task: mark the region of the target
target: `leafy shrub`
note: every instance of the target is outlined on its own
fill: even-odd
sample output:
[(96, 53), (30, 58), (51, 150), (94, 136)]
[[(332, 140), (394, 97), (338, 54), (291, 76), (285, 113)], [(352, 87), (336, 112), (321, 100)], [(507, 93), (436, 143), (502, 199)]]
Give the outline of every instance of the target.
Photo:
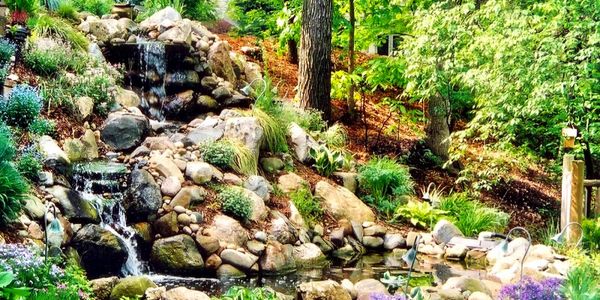
[(114, 0), (73, 0), (73, 5), (80, 11), (84, 11), (100, 16), (110, 13), (113, 5), (114, 5)]
[(488, 207), (477, 201), (469, 200), (467, 193), (454, 193), (442, 199), (440, 203), (439, 209), (446, 211), (454, 218), (453, 223), (467, 236), (475, 236), (482, 231), (502, 231), (507, 226), (509, 219), (509, 215), (497, 209)]
[(41, 136), (44, 135), (51, 135), (55, 133), (56, 131), (56, 125), (54, 121), (52, 120), (47, 119), (43, 118), (36, 118), (29, 126), (29, 132), (32, 134)]
[(232, 144), (225, 140), (220, 140), (222, 141), (211, 142), (201, 145), (201, 155), (203, 160), (211, 164), (221, 168), (225, 168), (229, 167), (233, 164), (235, 156), (235, 150)]
[(342, 149), (347, 145), (348, 141), (348, 134), (346, 130), (343, 126), (337, 123), (328, 128), (327, 130), (322, 132), (318, 134), (318, 139), (329, 147), (333, 149)]
[(183, 0), (145, 0), (143, 5), (145, 10), (138, 16), (138, 20), (143, 20), (151, 16), (155, 13), (167, 7), (172, 7), (182, 15), (186, 13), (187, 8)]
[(244, 144), (239, 141), (235, 140), (221, 140), (221, 142), (229, 143), (234, 150), (235, 154), (234, 156), (233, 163), (229, 166), (237, 172), (246, 175), (253, 175), (257, 174), (258, 170), (258, 160), (256, 155)]
[(33, 181), (37, 181), (39, 173), (42, 169), (41, 155), (36, 148), (29, 148), (22, 152), (16, 165), (17, 170), (26, 178)]
[(216, 6), (215, 1), (211, 0), (183, 0), (185, 7), (184, 17), (186, 17), (194, 20), (203, 21), (214, 20), (216, 17)]
[(224, 188), (219, 194), (219, 198), (221, 202), (221, 207), (224, 212), (242, 220), (247, 220), (251, 217), (252, 211), (252, 203), (251, 199), (246, 196), (243, 191), (237, 188)]
[(290, 198), (304, 219), (308, 221), (310, 225), (313, 224), (319, 220), (320, 220), (323, 214), (323, 210), (318, 199), (314, 198), (309, 188), (304, 186), (290, 193)]
[(61, 1), (56, 10), (56, 14), (61, 18), (73, 21), (77, 21), (78, 19), (78, 14), (77, 10), (71, 1)]
[(433, 207), (427, 202), (409, 201), (406, 205), (398, 207), (395, 214), (394, 219), (404, 219), (409, 220), (412, 225), (427, 229), (431, 228), (440, 220), (447, 216), (447, 212)]
[(571, 300), (600, 300), (600, 289), (597, 288), (600, 286), (600, 254), (592, 254), (592, 257), (584, 257), (582, 261), (577, 262), (576, 266), (570, 269), (566, 279), (563, 283), (561, 290), (565, 297)]
[(0, 273), (0, 298), (5, 299), (26, 299), (30, 294), (30, 289), (26, 287), (18, 287), (14, 286), (15, 275), (12, 272), (4, 271)]
[(25, 203), (24, 202), (29, 189), (28, 185), (17, 170), (7, 161), (0, 161), (0, 227), (3, 227), (12, 221), (18, 218)]
[(45, 261), (44, 257), (37, 252), (20, 244), (7, 244), (5, 245), (0, 245), (0, 269), (8, 271), (14, 275), (12, 286), (22, 288), (28, 288), (32, 295), (31, 299), (62, 299), (67, 300), (86, 299), (90, 299), (91, 293), (90, 283), (87, 280), (83, 271), (77, 265), (70, 261), (65, 264), (57, 259), (50, 259)]
[(345, 157), (341, 151), (334, 150), (330, 150), (326, 145), (320, 145), (316, 148), (311, 148), (309, 151), (309, 155), (314, 161), (313, 165), (316, 169), (318, 173), (326, 177), (328, 177), (334, 172), (338, 170), (343, 166)]
[(266, 288), (256, 288), (252, 289), (245, 287), (237, 286), (232, 286), (225, 294), (215, 299), (222, 300), (277, 300), (278, 298), (276, 294), (272, 291)]
[(230, 2), (230, 14), (234, 20), (236, 20), (238, 24), (238, 33), (245, 35), (253, 35), (261, 37), (266, 37), (271, 36), (277, 33), (276, 14), (279, 11), (283, 8), (283, 1), (279, 0), (274, 1), (266, 0), (235, 0)]
[(39, 5), (37, 0), (6, 0), (5, 2), (11, 12), (23, 12), (27, 14), (29, 16), (33, 16), (37, 9)]
[(74, 49), (83, 51), (87, 51), (89, 44), (89, 40), (79, 31), (68, 22), (63, 19), (47, 15), (41, 15), (35, 22), (32, 32), (33, 35), (39, 37), (57, 37), (69, 44)]
[(6, 78), (7, 78), (10, 68), (10, 64), (6, 64), (2, 66), (0, 66), (0, 83), (4, 83)]
[(0, 122), (0, 162), (7, 161), (8, 162), (12, 160), (16, 154), (16, 150), (10, 129), (4, 122)]
[(8, 99), (3, 99), (0, 103), (0, 115), (7, 124), (23, 128), (27, 128), (31, 122), (32, 122), (39, 116), (42, 106), (43, 99), (39, 94), (37, 89), (27, 85), (17, 85), (11, 92)]
[(362, 189), (373, 197), (377, 201), (381, 200), (391, 195), (408, 195), (412, 193), (414, 185), (409, 172), (407, 168), (401, 165), (394, 159), (386, 157), (376, 157), (371, 159), (368, 163), (359, 169), (358, 181)]
[(500, 300), (519, 300), (523, 299), (538, 300), (559, 300), (564, 299), (561, 294), (560, 289), (563, 279), (553, 278), (545, 279), (541, 281), (537, 281), (529, 277), (524, 277), (522, 280), (514, 284), (504, 285), (501, 289), (498, 298)]
[(16, 46), (10, 41), (4, 38), (0, 39), (0, 65), (3, 65), (9, 62), (12, 56), (15, 54), (16, 50)]
[(591, 251), (600, 251), (600, 218), (597, 219), (587, 219), (582, 222), (583, 232), (583, 238), (582, 245), (584, 249)]
[(43, 76), (53, 76), (59, 71), (62, 59), (65, 59), (64, 53), (61, 53), (47, 49), (42, 50), (42, 49), (31, 48), (26, 51), (24, 58), (24, 62), (26, 66), (36, 73)]

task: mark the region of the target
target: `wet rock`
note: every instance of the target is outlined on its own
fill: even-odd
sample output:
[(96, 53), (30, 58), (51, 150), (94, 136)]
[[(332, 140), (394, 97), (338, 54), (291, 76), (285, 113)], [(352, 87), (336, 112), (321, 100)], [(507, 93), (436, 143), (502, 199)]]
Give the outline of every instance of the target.
[(335, 228), (330, 234), (330, 239), (332, 243), (338, 247), (341, 247), (344, 243), (344, 230), (341, 228)]
[(223, 264), (218, 268), (216, 273), (218, 278), (224, 279), (237, 278), (243, 278), (247, 276), (244, 272), (233, 266), (228, 264)]
[(274, 190), (268, 180), (261, 176), (256, 175), (252, 175), (246, 180), (244, 184), (244, 188), (253, 192), (260, 197), (265, 201), (268, 201), (270, 198), (270, 193)]
[(205, 255), (209, 255), (214, 253), (217, 252), (220, 248), (219, 240), (217, 238), (210, 236), (201, 235), (199, 231), (196, 237), (196, 242), (198, 245), (200, 249)]
[(315, 281), (303, 283), (299, 285), (297, 289), (300, 299), (307, 300), (350, 300), (352, 299), (349, 293), (338, 283), (332, 280), (328, 280), (324, 281)]
[(396, 248), (403, 248), (406, 246), (406, 242), (402, 235), (400, 234), (386, 234), (384, 238), (384, 249), (388, 250), (392, 250)]
[(166, 91), (170, 94), (188, 90), (193, 89), (201, 83), (200, 78), (197, 72), (190, 70), (183, 71), (177, 71), (173, 73), (168, 73), (165, 77), (164, 82)]
[(170, 274), (180, 274), (182, 275), (198, 273), (204, 266), (204, 262), (198, 250), (194, 241), (190, 236), (183, 234), (175, 236), (156, 240), (152, 248), (150, 260), (153, 267)]
[(164, 295), (165, 300), (210, 300), (211, 298), (203, 292), (193, 290), (183, 287), (178, 287), (167, 291)]
[(372, 210), (350, 191), (342, 187), (332, 185), (324, 180), (317, 183), (315, 190), (315, 197), (321, 199), (325, 209), (330, 212), (331, 212), (334, 217), (339, 219), (344, 218), (360, 222), (369, 221), (375, 221), (375, 216)]
[(160, 234), (162, 237), (166, 237), (176, 235), (179, 231), (177, 219), (177, 212), (172, 211), (159, 218), (154, 222), (154, 226), (156, 233)]
[(374, 249), (380, 248), (383, 244), (384, 242), (383, 238), (379, 237), (369, 236), (365, 236), (363, 239), (363, 243), (365, 247), (369, 248)]
[(229, 54), (231, 48), (227, 42), (217, 41), (210, 48), (208, 54), (208, 62), (211, 70), (218, 76), (223, 78), (231, 83), (235, 84), (237, 80), (232, 61)]
[(258, 157), (263, 137), (264, 132), (258, 120), (254, 117), (234, 117), (226, 120), (225, 125), (224, 137), (231, 139), (235, 139), (241, 142)]
[(218, 215), (214, 217), (214, 218), (211, 226), (205, 229), (205, 234), (213, 237), (220, 241), (239, 246), (245, 245), (248, 240), (248, 234), (246, 230), (241, 226), (239, 222), (234, 219), (224, 215)]
[(322, 252), (326, 254), (331, 252), (334, 248), (334, 245), (330, 242), (325, 240), (320, 236), (314, 236), (312, 242), (319, 247)]
[(119, 300), (125, 297), (130, 298), (134, 298), (144, 296), (146, 290), (150, 288), (155, 288), (158, 286), (151, 280), (145, 276), (131, 276), (119, 280), (118, 284), (114, 287), (110, 295), (110, 300)]
[(250, 253), (246, 253), (231, 249), (224, 249), (220, 254), (222, 261), (227, 264), (230, 264), (243, 270), (250, 270), (254, 264), (258, 261), (258, 257)]
[(206, 259), (205, 266), (208, 270), (215, 270), (215, 271), (222, 265), (222, 261), (220, 257), (216, 254), (212, 254)]
[(126, 209), (128, 220), (132, 222), (143, 221), (147, 221), (151, 216), (155, 215), (162, 203), (160, 188), (152, 176), (148, 171), (141, 169), (136, 169), (131, 172), (127, 193), (127, 196), (124, 201), (124, 208)]
[(98, 300), (110, 300), (110, 295), (114, 287), (118, 282), (119, 278), (115, 276), (101, 278), (90, 280), (91, 288), (93, 293)]
[(314, 267), (319, 265), (325, 262), (326, 258), (320, 248), (316, 245), (312, 243), (306, 243), (299, 246), (293, 247), (293, 254), (296, 265), (301, 266), (309, 266)]
[(206, 76), (201, 79), (201, 85), (205, 90), (206, 91), (211, 91), (217, 88), (219, 82), (218, 81), (214, 76)]
[(288, 129), (288, 135), (290, 138), (294, 152), (298, 160), (302, 162), (307, 162), (309, 159), (309, 149), (314, 148), (318, 146), (317, 142), (309, 135), (306, 132), (302, 127), (295, 123), (291, 123)]
[(55, 140), (49, 136), (42, 136), (38, 142), (40, 151), (43, 157), (44, 165), (50, 168), (63, 172), (67, 169), (71, 162), (70, 161), (66, 153), (60, 148)]
[(205, 110), (211, 111), (216, 110), (219, 106), (219, 104), (216, 99), (208, 95), (201, 95), (196, 99), (196, 104), (201, 108)]
[(118, 237), (113, 234), (109, 231), (95, 224), (89, 224), (84, 226), (76, 232), (72, 240), (72, 245), (77, 251), (81, 258), (81, 262), (88, 275), (92, 278), (108, 275), (118, 275), (124, 262), (127, 260), (127, 250)]
[(48, 188), (47, 191), (58, 200), (58, 206), (65, 217), (72, 222), (79, 223), (100, 223), (100, 217), (94, 205), (88, 200), (83, 198), (83, 196), (78, 192), (56, 184), (55, 186)]
[(296, 264), (293, 255), (293, 247), (288, 244), (284, 245), (278, 242), (274, 241), (270, 241), (267, 245), (264, 253), (259, 262), (261, 271), (266, 274), (283, 274), (288, 273), (296, 269)]
[(278, 185), (279, 189), (283, 191), (285, 193), (290, 193), (303, 187), (307, 187), (310, 185), (309, 184), (306, 180), (294, 173), (290, 172), (290, 173), (283, 175), (278, 178)]
[(128, 150), (132, 149), (140, 144), (148, 133), (150, 128), (148, 119), (145, 116), (136, 114), (120, 112), (110, 113), (101, 128), (101, 139), (109, 146), (113, 149), (118, 151), (123, 150)]
[(227, 87), (221, 86), (222, 87), (218, 87), (212, 91), (212, 96), (218, 101), (220, 101), (232, 97), (232, 91), (230, 91)]
[(460, 230), (456, 226), (450, 222), (446, 220), (440, 220), (435, 226), (432, 232), (434, 239), (437, 243), (441, 243), (445, 244), (449, 242), (453, 237), (460, 236), (464, 236)]
[(73, 139), (69, 138), (65, 140), (63, 144), (63, 148), (69, 159), (72, 162), (91, 160), (95, 159), (99, 157), (98, 148), (93, 131), (88, 129), (81, 138), (77, 139)]
[(350, 221), (350, 222), (354, 236), (359, 242), (363, 242), (364, 234), (364, 230), (362, 225), (361, 222), (354, 221)]

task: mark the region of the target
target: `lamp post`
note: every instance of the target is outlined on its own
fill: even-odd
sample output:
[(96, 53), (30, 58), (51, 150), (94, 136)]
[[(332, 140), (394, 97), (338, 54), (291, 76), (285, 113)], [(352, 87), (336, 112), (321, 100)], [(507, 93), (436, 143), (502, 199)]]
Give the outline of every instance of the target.
[(558, 244), (564, 244), (565, 242), (565, 234), (567, 233), (567, 229), (571, 226), (573, 225), (577, 225), (580, 229), (581, 230), (581, 234), (577, 243), (576, 242), (576, 247), (579, 247), (582, 242), (583, 238), (583, 228), (581, 224), (576, 222), (571, 222), (566, 225), (560, 232), (551, 238), (551, 240)]
[(260, 80), (263, 82), (264, 87), (262, 92), (256, 97), (257, 99), (263, 96), (266, 92), (267, 87), (267, 83), (265, 79), (261, 78), (257, 78), (253, 80), (247, 85), (242, 88), (241, 91), (244, 95), (248, 96), (252, 93), (253, 89), (252, 84), (257, 81)]
[(507, 234), (504, 240), (503, 240), (499, 246), (502, 252), (505, 254), (508, 252), (508, 240), (511, 233), (516, 230), (520, 230), (524, 232), (527, 236), (528, 240), (528, 244), (522, 259), (521, 258), (520, 278), (519, 282), (521, 282), (523, 277), (523, 272), (524, 262), (530, 248), (532, 242), (530, 232), (529, 234), (528, 230), (522, 227), (513, 227)]
[(417, 236), (413, 245), (406, 253), (406, 254), (402, 256), (402, 260), (406, 262), (409, 266), (409, 269), (406, 282), (405, 285), (404, 293), (406, 296), (406, 291), (408, 290), (411, 274), (415, 263), (417, 259), (417, 251), (420, 240), (420, 236)]
[(49, 225), (47, 219), (49, 211), (48, 207), (46, 207), (46, 212), (44, 216), (45, 236), (45, 260), (48, 261), (49, 251), (52, 249), (60, 249), (63, 239), (64, 231), (56, 215), (56, 207), (52, 205), (53, 211), (53, 218)]

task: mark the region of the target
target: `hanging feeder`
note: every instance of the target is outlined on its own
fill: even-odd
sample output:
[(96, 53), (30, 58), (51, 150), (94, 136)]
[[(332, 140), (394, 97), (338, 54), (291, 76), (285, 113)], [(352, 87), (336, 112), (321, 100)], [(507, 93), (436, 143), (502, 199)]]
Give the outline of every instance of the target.
[(575, 140), (577, 136), (578, 132), (577, 129), (573, 128), (563, 128), (562, 131), (562, 135), (564, 139), (563, 143), (563, 147), (567, 149), (573, 149), (575, 146)]

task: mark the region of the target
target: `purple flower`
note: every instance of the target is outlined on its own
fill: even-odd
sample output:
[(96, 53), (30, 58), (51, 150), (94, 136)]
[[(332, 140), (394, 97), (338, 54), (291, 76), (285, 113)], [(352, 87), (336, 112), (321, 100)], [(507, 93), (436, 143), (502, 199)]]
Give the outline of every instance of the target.
[(500, 291), (498, 299), (503, 300), (560, 300), (564, 299), (560, 292), (560, 287), (562, 283), (562, 280), (557, 278), (550, 278), (540, 281), (536, 281), (529, 277), (524, 277), (520, 282), (503, 286)]
[(371, 293), (369, 299), (372, 300), (408, 300), (405, 296), (401, 295), (392, 295), (392, 296), (384, 294), (385, 293)]

